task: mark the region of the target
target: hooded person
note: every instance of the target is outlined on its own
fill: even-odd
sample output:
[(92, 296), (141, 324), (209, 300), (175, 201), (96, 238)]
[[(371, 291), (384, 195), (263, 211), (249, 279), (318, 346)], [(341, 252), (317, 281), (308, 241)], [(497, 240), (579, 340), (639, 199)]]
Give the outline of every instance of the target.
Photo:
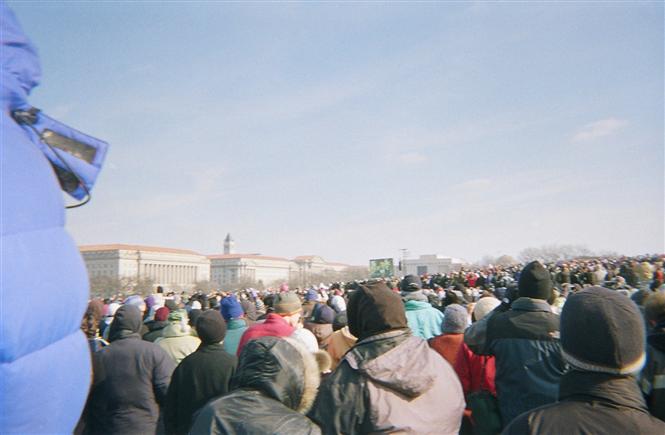
[(504, 434), (547, 434), (574, 433), (665, 434), (665, 422), (650, 415), (636, 379), (645, 362), (644, 325), (639, 311), (631, 300), (614, 291), (600, 287), (590, 287), (569, 297), (561, 315), (561, 342), (563, 354), (572, 369), (561, 378), (557, 403), (544, 406), (520, 415), (504, 430)]
[(99, 351), (93, 354), (93, 380), (84, 417), (84, 433), (97, 434), (156, 433), (160, 408), (164, 403), (171, 377), (175, 364), (166, 352), (155, 344), (142, 340), (139, 334), (142, 323), (141, 313), (137, 307), (132, 305), (124, 305), (119, 308), (109, 329), (110, 344)]
[(558, 396), (560, 378), (568, 368), (562, 356), (559, 338), (559, 316), (553, 312), (547, 301), (552, 295), (553, 284), (550, 273), (541, 263), (535, 261), (526, 265), (521, 271), (518, 283), (518, 297), (507, 311), (498, 312), (494, 310), (491, 314), (470, 326), (465, 332), (465, 343), (476, 355), (494, 355), (496, 367), (495, 383), (502, 423), (504, 426), (522, 413), (543, 405), (555, 402)]
[(244, 311), (241, 305), (238, 301), (234, 294), (222, 299), (220, 306), (221, 315), (222, 315), (227, 324), (227, 331), (226, 338), (224, 341), (224, 349), (229, 353), (233, 355), (237, 354), (238, 345), (243, 334), (247, 330), (248, 326), (245, 320)]
[(158, 338), (162, 336), (162, 333), (165, 327), (169, 325), (168, 318), (170, 312), (167, 307), (164, 306), (157, 309), (154, 314), (153, 320), (145, 324), (149, 328), (149, 332), (144, 334), (142, 338), (147, 341), (154, 342)]
[(429, 345), (449, 363), (454, 366), (459, 352), (464, 339), (464, 331), (469, 325), (469, 316), (466, 308), (458, 304), (451, 304), (444, 310), (444, 321), (442, 327), (442, 334), (428, 340)]
[(249, 341), (253, 339), (265, 336), (286, 337), (291, 336), (299, 325), (301, 318), (302, 309), (300, 300), (295, 293), (286, 291), (274, 295), (272, 304), (273, 308), (273, 312), (268, 313), (264, 321), (260, 323), (256, 323), (249, 327), (243, 334), (238, 345), (237, 356), (242, 351), (242, 347)]
[(201, 340), (191, 334), (187, 313), (184, 309), (180, 309), (170, 312), (168, 317), (169, 325), (164, 328), (162, 332), (162, 336), (156, 339), (154, 343), (163, 348), (173, 359), (177, 366), (186, 356), (192, 353), (199, 347)]
[(314, 405), (309, 415), (327, 434), (350, 433), (380, 433), (384, 432), (457, 434), (465, 405), (461, 387), (452, 367), (430, 348), (425, 340), (412, 335), (408, 325), (401, 298), (382, 282), (371, 282), (361, 286), (350, 296), (347, 313), (350, 332), (359, 339), (353, 348), (347, 352), (333, 373), (324, 380)]
[(191, 429), (190, 434), (229, 434), (233, 433), (294, 435), (319, 434), (321, 430), (305, 416), (316, 396), (319, 383), (319, 368), (314, 357), (301, 343), (294, 339), (269, 336), (263, 336), (250, 341), (242, 348), (236, 372), (232, 380), (234, 391), (205, 405), (198, 415)]
[(400, 287), (409, 327), (411, 328), (413, 335), (420, 337), (426, 340), (441, 334), (442, 331), (443, 313), (432, 306), (428, 301), (428, 297), (423, 293), (421, 279), (415, 275), (406, 275), (401, 283)]
[(236, 357), (225, 350), (223, 343), (227, 330), (227, 325), (218, 310), (206, 310), (198, 317), (196, 327), (201, 344), (195, 352), (185, 357), (177, 367), (173, 374), (167, 395), (164, 416), (166, 434), (188, 434), (194, 414), (210, 400), (228, 393), (231, 386), (231, 379), (236, 369), (237, 361)]

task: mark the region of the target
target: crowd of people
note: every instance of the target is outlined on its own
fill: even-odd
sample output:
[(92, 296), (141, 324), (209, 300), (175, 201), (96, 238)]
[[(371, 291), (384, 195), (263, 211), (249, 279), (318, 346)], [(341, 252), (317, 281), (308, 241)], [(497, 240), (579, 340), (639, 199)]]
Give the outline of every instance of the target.
[(442, 274), (319, 285), (307, 288), (243, 289), (185, 296), (158, 288), (154, 294), (91, 300), (81, 326), (89, 340), (93, 366), (93, 379), (85, 409), (77, 427), (77, 433), (195, 433), (268, 433), (283, 434), (424, 433), (456, 434), (665, 433), (665, 286), (663, 282), (663, 257), (586, 259), (550, 264), (536, 261), (523, 265), (470, 268)]

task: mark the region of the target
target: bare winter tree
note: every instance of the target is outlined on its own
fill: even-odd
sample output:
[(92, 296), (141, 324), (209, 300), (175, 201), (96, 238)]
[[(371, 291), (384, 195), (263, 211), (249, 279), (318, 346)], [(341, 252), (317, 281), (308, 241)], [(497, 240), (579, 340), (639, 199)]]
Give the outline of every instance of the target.
[(576, 258), (593, 256), (593, 252), (584, 246), (578, 245), (546, 245), (539, 247), (532, 247), (522, 250), (519, 255), (520, 261), (527, 262), (535, 260), (540, 260), (546, 263), (554, 262)]

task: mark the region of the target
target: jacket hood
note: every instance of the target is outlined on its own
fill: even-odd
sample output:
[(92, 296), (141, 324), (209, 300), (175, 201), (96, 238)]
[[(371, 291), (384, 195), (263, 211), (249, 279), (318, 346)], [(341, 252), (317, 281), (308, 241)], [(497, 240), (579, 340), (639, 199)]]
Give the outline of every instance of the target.
[(280, 402), (289, 408), (304, 414), (308, 412), (312, 405), (316, 396), (320, 380), (319, 368), (313, 355), (306, 350), (298, 341), (290, 338), (271, 337), (267, 336), (250, 341), (243, 347), (232, 383), (235, 388), (243, 388), (257, 390)]
[(427, 309), (432, 308), (432, 306), (428, 301), (424, 300), (416, 300), (412, 299), (410, 300), (405, 300), (404, 304), (406, 312), (407, 311), (412, 311), (423, 310)]
[(109, 341), (113, 341), (122, 338), (124, 338), (130, 335), (136, 334), (140, 331), (142, 324), (142, 318), (140, 310), (136, 306), (130, 305), (122, 305), (116, 312), (113, 320), (110, 326), (109, 335)]
[(191, 329), (188, 325), (179, 323), (169, 322), (164, 328), (161, 336), (165, 338), (170, 337), (175, 337), (190, 336)]
[[(431, 350), (426, 341), (418, 337), (406, 336), (400, 331), (393, 331), (388, 333), (374, 336), (359, 343), (345, 358), (351, 367), (370, 379), (386, 388), (411, 398), (417, 397), (429, 390), (434, 383), (435, 377), (430, 368), (431, 364)], [(358, 351), (362, 345), (370, 345), (374, 341), (392, 340), (401, 338), (401, 342), (387, 351), (371, 359), (365, 359)]]
[(382, 281), (360, 286), (350, 297), (347, 311), (348, 319), (348, 325), (350, 332), (360, 340), (384, 332), (408, 327), (404, 306), (400, 297), (386, 286)]

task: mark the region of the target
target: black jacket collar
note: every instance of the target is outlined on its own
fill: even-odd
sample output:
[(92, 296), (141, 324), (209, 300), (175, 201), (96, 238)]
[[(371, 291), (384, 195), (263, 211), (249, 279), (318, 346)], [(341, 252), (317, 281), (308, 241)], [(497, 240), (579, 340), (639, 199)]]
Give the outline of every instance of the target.
[(633, 376), (624, 376), (572, 370), (562, 376), (559, 388), (559, 401), (568, 401), (600, 402), (612, 405), (632, 408), (647, 412), (645, 402), (636, 380)]

